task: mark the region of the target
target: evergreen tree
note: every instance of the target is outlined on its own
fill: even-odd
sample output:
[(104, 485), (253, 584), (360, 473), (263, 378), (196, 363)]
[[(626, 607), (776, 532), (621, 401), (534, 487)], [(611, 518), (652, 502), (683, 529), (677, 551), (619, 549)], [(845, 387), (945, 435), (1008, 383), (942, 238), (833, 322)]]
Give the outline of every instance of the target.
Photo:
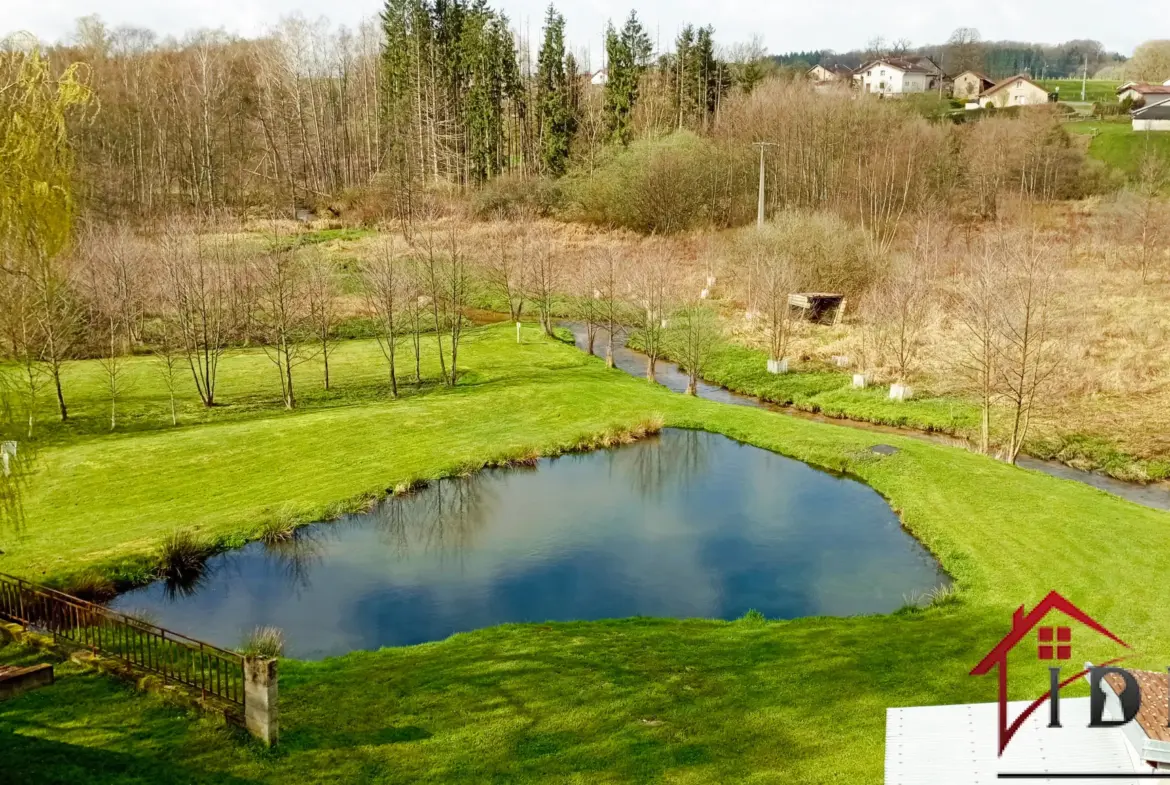
[(608, 65), (608, 79), (605, 89), (605, 113), (611, 138), (624, 145), (629, 143), (632, 135), (631, 119), (638, 97), (640, 79), (645, 71), (652, 52), (651, 40), (638, 19), (635, 10), (631, 12), (621, 31), (616, 31), (611, 24), (606, 30), (606, 46)]
[(575, 61), (572, 61), (572, 74), (566, 64), (572, 57), (566, 57), (564, 39), (564, 20), (551, 3), (547, 10), (544, 37), (538, 58), (537, 84), (540, 120), (540, 144), (541, 162), (545, 171), (555, 177), (563, 174), (567, 165), (572, 138), (576, 130), (577, 121), (574, 103)]

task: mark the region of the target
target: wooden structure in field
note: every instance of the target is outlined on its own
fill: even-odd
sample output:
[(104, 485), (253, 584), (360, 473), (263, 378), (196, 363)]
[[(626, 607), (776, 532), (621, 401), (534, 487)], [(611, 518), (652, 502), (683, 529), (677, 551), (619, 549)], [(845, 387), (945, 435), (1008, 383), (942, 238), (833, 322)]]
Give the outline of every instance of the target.
[(836, 325), (840, 323), (845, 309), (846, 299), (843, 294), (829, 293), (813, 293), (793, 293), (789, 295), (789, 306), (800, 310), (801, 318), (818, 323)]

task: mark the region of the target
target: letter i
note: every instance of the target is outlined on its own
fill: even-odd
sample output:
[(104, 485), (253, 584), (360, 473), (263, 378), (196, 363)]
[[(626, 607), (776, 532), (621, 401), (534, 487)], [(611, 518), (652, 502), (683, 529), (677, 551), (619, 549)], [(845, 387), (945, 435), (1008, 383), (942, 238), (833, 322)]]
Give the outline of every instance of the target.
[(1061, 728), (1059, 713), (1059, 698), (1060, 676), (1061, 669), (1058, 667), (1050, 667), (1050, 720), (1047, 727), (1052, 728)]

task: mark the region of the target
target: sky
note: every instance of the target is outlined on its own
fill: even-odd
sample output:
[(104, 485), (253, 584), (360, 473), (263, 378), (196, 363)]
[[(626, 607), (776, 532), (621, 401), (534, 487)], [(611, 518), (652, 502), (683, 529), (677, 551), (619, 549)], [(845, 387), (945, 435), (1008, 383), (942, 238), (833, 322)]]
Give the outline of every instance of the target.
[[(889, 40), (908, 39), (914, 46), (944, 42), (957, 26), (977, 27), (985, 40), (1006, 39), (1054, 43), (1085, 37), (1101, 41), (1107, 48), (1128, 55), (1141, 40), (1170, 37), (1170, 20), (1166, 0), (1125, 0), (1123, 13), (1108, 12), (1098, 0), (986, 0), (976, 4), (955, 2), (925, 3), (918, 0), (823, 0), (814, 3), (803, 0), (640, 0), (635, 7), (648, 31), (666, 49), (679, 28), (686, 23), (715, 26), (717, 42), (726, 45), (761, 37), (767, 50), (773, 53), (822, 49), (841, 51), (860, 48), (877, 35)], [(379, 11), (379, 0), (1, 0), (0, 31), (25, 30), (48, 42), (70, 39), (76, 18), (96, 13), (111, 27), (126, 25), (149, 28), (165, 36), (199, 28), (220, 28), (246, 37), (262, 34), (283, 15), (298, 13), (311, 20), (324, 15), (334, 23), (352, 26)], [(566, 18), (567, 35), (574, 50), (587, 53), (594, 67), (599, 66), (602, 31), (607, 19), (619, 24), (629, 12), (632, 0), (559, 0), (558, 9)], [(538, 37), (548, 0), (490, 0), (490, 6), (504, 11), (520, 31), (529, 30), (533, 41)]]

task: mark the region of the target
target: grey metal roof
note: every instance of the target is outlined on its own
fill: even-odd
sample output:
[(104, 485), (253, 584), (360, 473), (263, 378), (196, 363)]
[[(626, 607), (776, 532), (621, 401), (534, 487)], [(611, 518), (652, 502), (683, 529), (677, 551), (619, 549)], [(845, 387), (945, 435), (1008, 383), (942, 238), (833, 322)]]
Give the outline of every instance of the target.
[[(993, 703), (887, 709), (885, 772), (885, 785), (993, 785), (999, 772), (1054, 773), (1131, 773), (1151, 771), (1139, 759), (1119, 728), (1088, 728), (1089, 698), (1062, 698), (1060, 704), (1062, 729), (1048, 729), (1048, 704), (1041, 705), (1026, 721), (1009, 744), (1002, 758), (997, 757), (998, 704)], [(1028, 780), (1033, 783), (1091, 783), (1095, 780), (1045, 778)], [(1008, 702), (1009, 718), (1015, 718), (1028, 705), (1028, 701)], [(1138, 785), (1141, 780), (1118, 779), (1110, 782)]]
[(1133, 111), (1132, 115), (1135, 119), (1146, 120), (1166, 120), (1170, 119), (1170, 100), (1162, 100), (1155, 103), (1147, 103), (1147, 105)]

